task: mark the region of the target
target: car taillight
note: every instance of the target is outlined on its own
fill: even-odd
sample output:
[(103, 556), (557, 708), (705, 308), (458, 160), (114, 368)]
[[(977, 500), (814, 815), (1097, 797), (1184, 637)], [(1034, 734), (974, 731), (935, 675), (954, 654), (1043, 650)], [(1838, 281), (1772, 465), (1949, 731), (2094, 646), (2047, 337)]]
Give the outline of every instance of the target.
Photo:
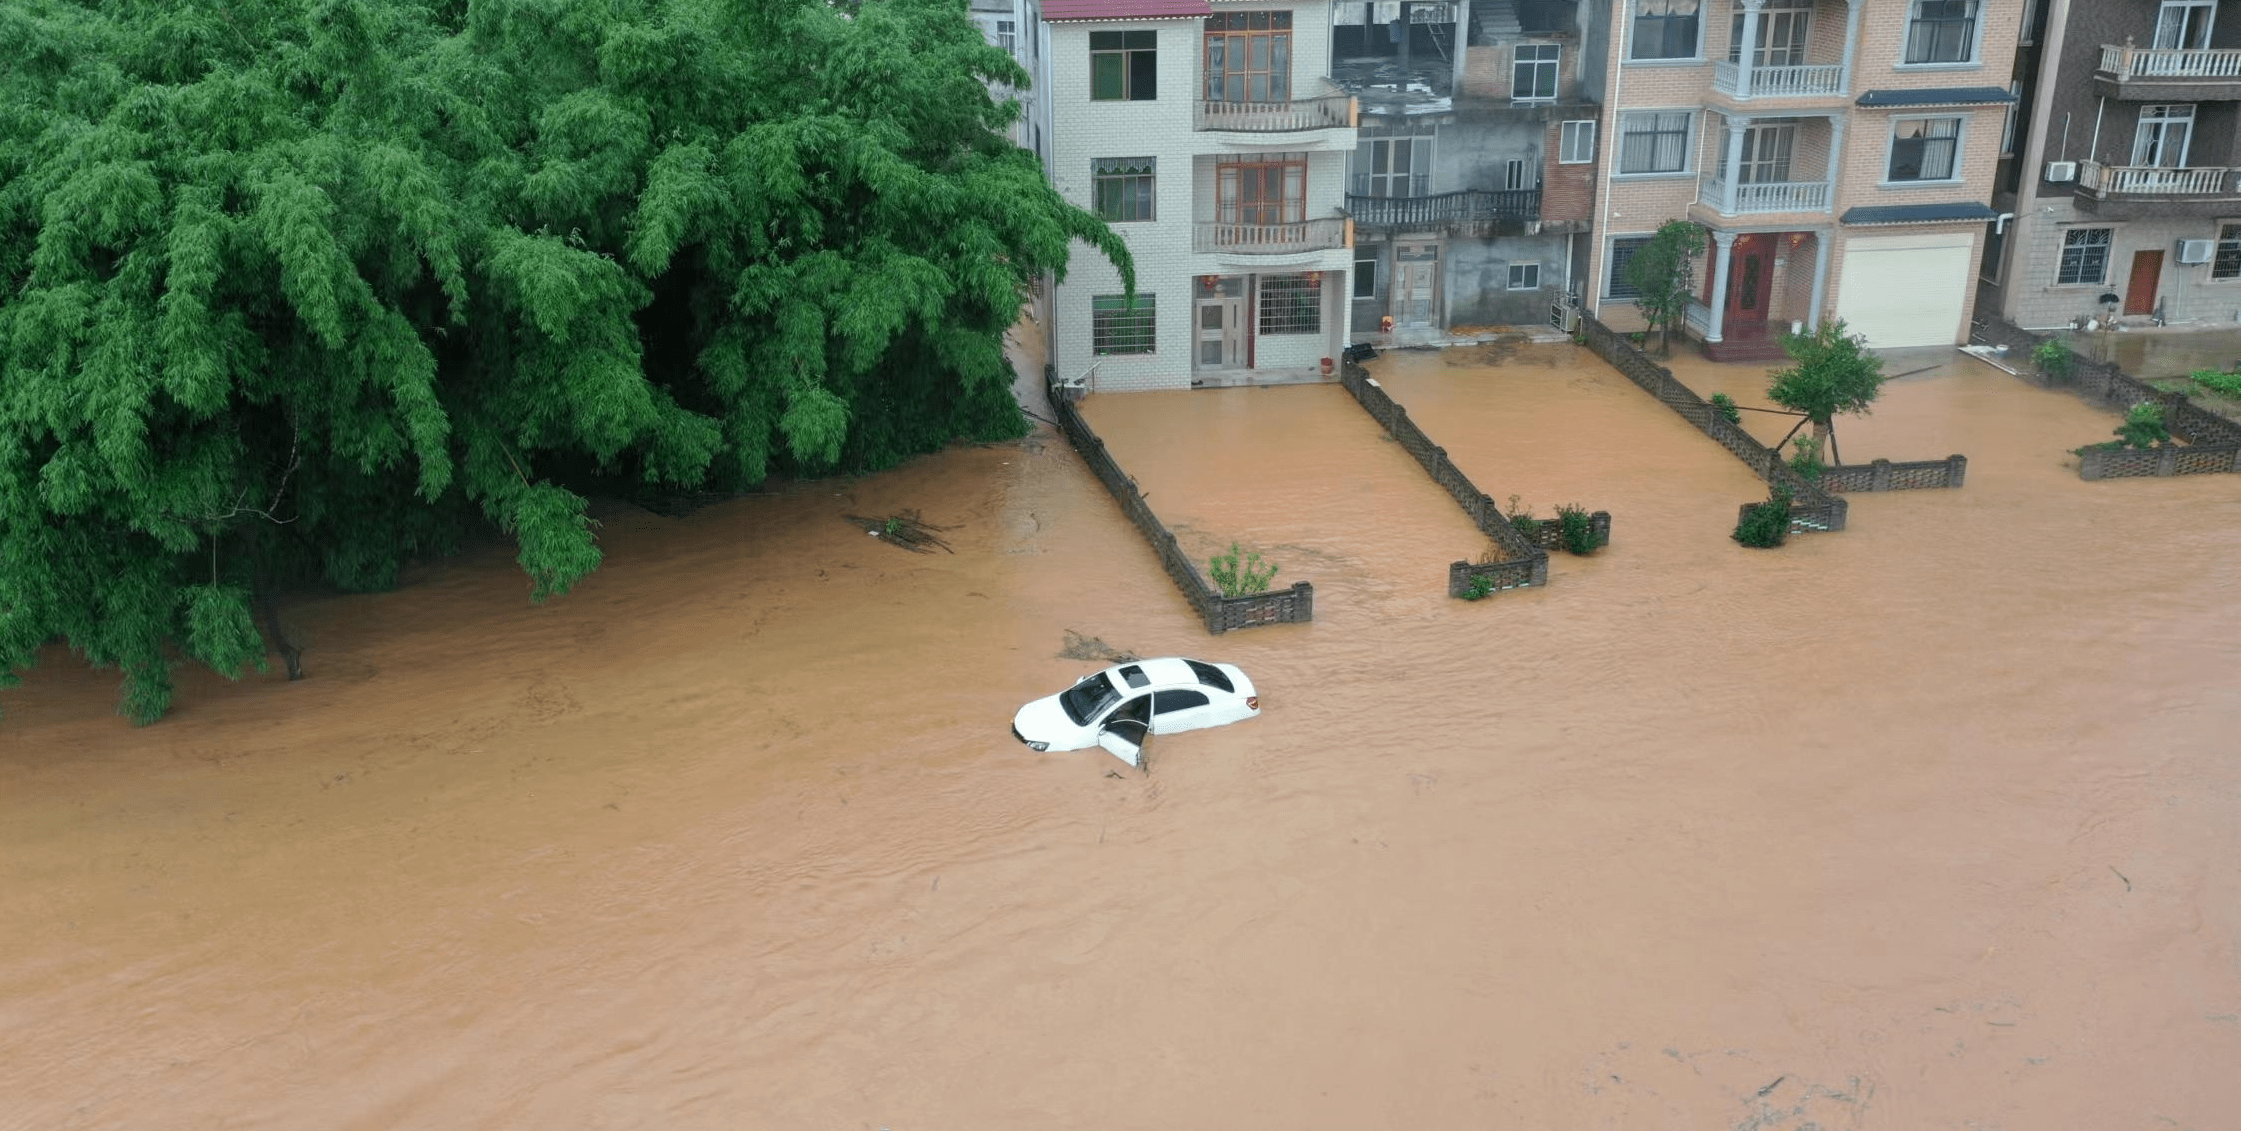
[(1259, 710), (1259, 700), (1258, 696), (1249, 696), (1247, 700), (1248, 709)]

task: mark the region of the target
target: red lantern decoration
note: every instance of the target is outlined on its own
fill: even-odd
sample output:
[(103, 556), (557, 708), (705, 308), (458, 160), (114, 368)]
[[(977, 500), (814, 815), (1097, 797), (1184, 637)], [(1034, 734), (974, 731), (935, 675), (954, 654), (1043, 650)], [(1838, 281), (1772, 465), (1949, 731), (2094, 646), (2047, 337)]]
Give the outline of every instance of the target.
[(1201, 276), (1200, 279), (1203, 289), (1210, 292), (1214, 290), (1218, 283), (1219, 276), (1209, 274)]

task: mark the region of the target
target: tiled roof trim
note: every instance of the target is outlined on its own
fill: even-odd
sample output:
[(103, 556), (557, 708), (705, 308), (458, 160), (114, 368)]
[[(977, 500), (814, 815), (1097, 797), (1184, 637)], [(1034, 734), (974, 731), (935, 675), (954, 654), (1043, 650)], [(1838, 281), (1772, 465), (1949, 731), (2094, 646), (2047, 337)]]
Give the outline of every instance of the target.
[(1981, 202), (1890, 206), (1861, 206), (1848, 209), (1839, 219), (1845, 225), (1869, 225), (1947, 222), (1983, 222), (1995, 219), (1999, 214)]
[(2017, 102), (2017, 97), (2005, 89), (1993, 87), (1971, 87), (1965, 88), (1880, 89), (1863, 92), (1857, 100), (1858, 105), (1872, 107), (1894, 106), (2000, 104)]
[(1080, 21), (1106, 21), (1197, 18), (1209, 15), (1212, 9), (1206, 0), (1043, 0), (1042, 19), (1047, 22)]

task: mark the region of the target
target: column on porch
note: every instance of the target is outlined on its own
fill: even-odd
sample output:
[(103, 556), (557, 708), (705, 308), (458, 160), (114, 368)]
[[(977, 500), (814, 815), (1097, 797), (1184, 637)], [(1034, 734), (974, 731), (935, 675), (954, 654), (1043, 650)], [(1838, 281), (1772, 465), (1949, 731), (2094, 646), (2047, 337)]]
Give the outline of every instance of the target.
[(1723, 341), (1724, 315), (1727, 299), (1733, 247), (1737, 233), (1714, 230), (1712, 236), (1716, 246), (1714, 272), (1708, 307), (1706, 343)]
[(1738, 50), (1737, 83), (1736, 98), (1747, 99), (1751, 95), (1754, 72), (1754, 57), (1760, 14), (1765, 0), (1739, 0), (1743, 13), (1743, 20)]
[(1834, 233), (1834, 228), (1815, 232), (1816, 258), (1812, 289), (1811, 307), (1807, 321), (1807, 330), (1818, 331), (1825, 302)]
[(1746, 134), (1751, 120), (1748, 116), (1724, 116), (1727, 124), (1727, 141), (1724, 149), (1721, 176), (1723, 192), (1718, 209), (1723, 216), (1735, 214), (1739, 195), (1739, 180)]
[(1845, 140), (1846, 118), (1841, 115), (1830, 115), (1828, 119), (1830, 131), (1828, 164), (1825, 179), (1828, 184), (1824, 197), (1826, 203), (1824, 207), (1832, 209), (1837, 195), (1840, 174), (1843, 167), (1842, 158)]

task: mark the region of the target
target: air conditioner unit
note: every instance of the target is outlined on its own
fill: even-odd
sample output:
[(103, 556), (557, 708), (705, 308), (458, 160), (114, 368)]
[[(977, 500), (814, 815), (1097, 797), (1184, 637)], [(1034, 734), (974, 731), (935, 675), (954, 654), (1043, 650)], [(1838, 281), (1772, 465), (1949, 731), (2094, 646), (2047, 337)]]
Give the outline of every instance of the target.
[(2045, 163), (2044, 180), (2051, 183), (2067, 183), (2076, 181), (2078, 163), (2074, 161), (2053, 161)]
[(1580, 311), (1569, 303), (1560, 301), (1551, 305), (1550, 316), (1550, 324), (1555, 328), (1568, 333), (1578, 333), (1580, 326)]
[(2178, 262), (2182, 264), (2200, 264), (2211, 261), (2215, 248), (2215, 241), (2204, 239), (2183, 239), (2178, 241)]

